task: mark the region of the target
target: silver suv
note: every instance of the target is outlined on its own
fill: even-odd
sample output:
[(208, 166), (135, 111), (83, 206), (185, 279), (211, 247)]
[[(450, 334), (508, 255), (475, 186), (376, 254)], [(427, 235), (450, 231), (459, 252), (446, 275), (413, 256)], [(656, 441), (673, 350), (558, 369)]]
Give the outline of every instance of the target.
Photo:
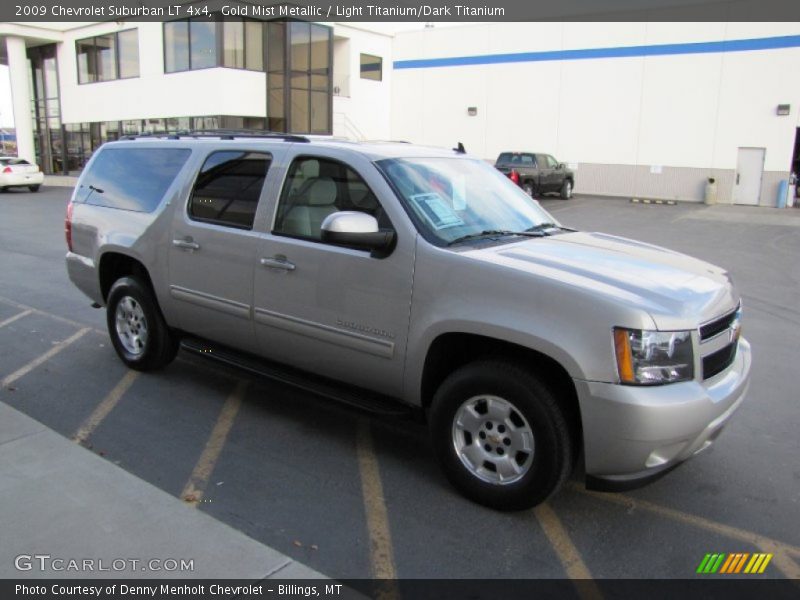
[(750, 378), (751, 346), (740, 336), (741, 301), (725, 270), (669, 250), (613, 236), (567, 229), (493, 167), (462, 152), (390, 143), (359, 143), (294, 136), (197, 133), (125, 140), (104, 145), (85, 168), (67, 210), (67, 266), (71, 281), (97, 305), (106, 306), (109, 334), (120, 359), (135, 370), (164, 368), (182, 347), (269, 375), (327, 396), (376, 407), (414, 407), (426, 411), (435, 449), (450, 481), (470, 499), (501, 509), (521, 509), (542, 502), (560, 487), (582, 455), (589, 487), (617, 490), (647, 482), (708, 447), (743, 400)]

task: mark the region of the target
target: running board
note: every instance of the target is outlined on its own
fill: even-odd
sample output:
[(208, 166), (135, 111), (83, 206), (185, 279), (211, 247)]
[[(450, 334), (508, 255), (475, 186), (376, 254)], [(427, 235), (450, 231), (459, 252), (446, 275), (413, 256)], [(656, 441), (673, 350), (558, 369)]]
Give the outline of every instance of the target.
[(413, 417), (417, 411), (415, 408), (383, 395), (338, 383), (321, 377), (235, 351), (197, 338), (188, 337), (181, 340), (181, 348), (193, 354), (227, 365), (324, 397), (370, 413), (391, 417)]

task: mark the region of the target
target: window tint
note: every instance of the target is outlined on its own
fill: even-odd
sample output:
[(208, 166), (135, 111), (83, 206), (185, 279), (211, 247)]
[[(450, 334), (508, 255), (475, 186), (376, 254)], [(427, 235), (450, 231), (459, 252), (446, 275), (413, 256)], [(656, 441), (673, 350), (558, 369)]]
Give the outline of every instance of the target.
[(505, 152), (500, 154), (497, 160), (497, 164), (505, 164), (510, 162), (512, 157), (512, 153), (508, 152)]
[(84, 177), (76, 199), (94, 205), (140, 212), (152, 212), (160, 203), (165, 193), (190, 155), (190, 150), (178, 148), (107, 148), (101, 150)]
[(263, 184), (271, 161), (271, 156), (263, 153), (243, 151), (222, 151), (213, 153), (207, 158), (197, 178), (189, 205), (189, 213), (192, 219), (251, 230)]
[(522, 164), (527, 166), (531, 166), (535, 165), (535, 163), (534, 156), (530, 154), (523, 154), (521, 157), (521, 162)]
[(376, 197), (361, 177), (352, 169), (342, 163), (322, 158), (305, 157), (296, 159), (291, 165), (280, 200), (274, 233), (314, 240), (321, 240), (321, 224), (328, 215), (338, 211), (359, 211), (375, 216), (381, 228), (391, 228), (391, 224), (382, 209)]

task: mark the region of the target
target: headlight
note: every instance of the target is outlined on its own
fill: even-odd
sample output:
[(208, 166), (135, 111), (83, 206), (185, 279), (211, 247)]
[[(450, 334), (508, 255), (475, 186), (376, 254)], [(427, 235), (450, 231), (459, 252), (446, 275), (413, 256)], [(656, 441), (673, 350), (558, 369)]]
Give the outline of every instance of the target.
[(614, 328), (614, 337), (616, 356), (620, 382), (626, 384), (655, 385), (690, 380), (694, 377), (694, 364), (691, 331), (667, 332)]

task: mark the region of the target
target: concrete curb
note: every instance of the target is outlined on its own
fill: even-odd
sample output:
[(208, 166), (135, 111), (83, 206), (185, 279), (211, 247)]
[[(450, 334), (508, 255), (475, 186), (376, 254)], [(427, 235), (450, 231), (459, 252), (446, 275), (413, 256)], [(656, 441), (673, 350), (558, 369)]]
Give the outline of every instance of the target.
[(53, 187), (68, 187), (73, 188), (76, 186), (78, 178), (73, 176), (46, 175), (44, 181), (43, 185)]
[[(266, 578), (321, 579), (323, 575), (194, 508), (74, 443), (6, 404), (0, 401), (0, 504), (3, 508), (3, 542), (0, 546), (0, 578), (168, 578), (260, 580)], [(193, 561), (192, 570), (167, 570), (166, 559)], [(69, 569), (70, 559), (82, 566), (84, 559), (93, 561), (92, 569)], [(160, 560), (160, 570), (147, 570), (148, 560)], [(42, 560), (31, 558), (36, 555), (50, 555), (45, 568), (41, 568)], [(18, 570), (14, 563), (32, 567), (27, 570)], [(52, 559), (63, 559), (64, 563), (53, 563)]]

